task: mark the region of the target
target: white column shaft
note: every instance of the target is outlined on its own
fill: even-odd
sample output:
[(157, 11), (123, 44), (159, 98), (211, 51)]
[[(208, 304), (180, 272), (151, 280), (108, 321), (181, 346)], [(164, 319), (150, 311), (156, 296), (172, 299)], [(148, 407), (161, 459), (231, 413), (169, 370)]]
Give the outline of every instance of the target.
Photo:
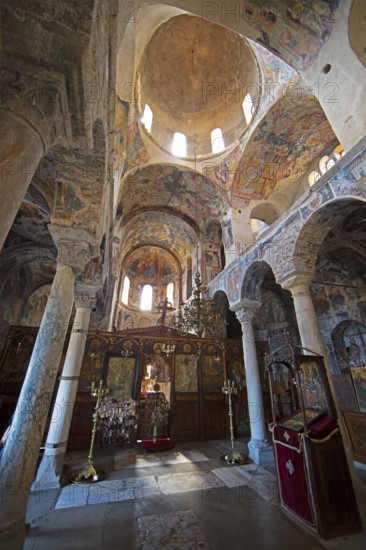
[(245, 368), (247, 391), (249, 413), (251, 433), (253, 439), (264, 441), (267, 437), (267, 432), (265, 422), (261, 384), (258, 365), (254, 334), (252, 320), (242, 322), (243, 338), (243, 347)]
[(49, 430), (46, 443), (46, 449), (45, 454), (49, 454), (53, 448), (55, 453), (65, 451), (69, 434), (81, 367), (84, 353), (91, 311), (90, 308), (77, 308), (74, 321), (69, 344), (56, 398)]

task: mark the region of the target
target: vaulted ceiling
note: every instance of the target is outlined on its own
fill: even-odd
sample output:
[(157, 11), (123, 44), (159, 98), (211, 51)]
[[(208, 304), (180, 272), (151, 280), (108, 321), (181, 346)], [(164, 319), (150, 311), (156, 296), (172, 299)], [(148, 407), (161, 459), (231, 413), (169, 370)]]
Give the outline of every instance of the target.
[[(297, 3), (279, 2), (283, 10), (264, 9), (262, 0), (243, 2), (240, 26), (219, 19), (202, 18), (202, 6), (193, 7), (191, 14), (184, 10), (186, 2), (176, 2), (177, 6), (151, 5), (142, 0), (130, 5), (139, 8), (128, 26), (128, 12), (120, 15), (119, 26), (113, 27), (106, 3), (96, 1), (92, 17), (85, 17), (85, 9), (71, 1), (64, 7), (51, 2), (12, 2), (4, 35), (2, 57), (20, 67), (26, 62), (44, 74), (54, 71), (65, 76), (72, 139), (58, 138), (42, 159), (9, 234), (0, 271), (5, 273), (10, 260), (21, 253), (23, 263), (29, 261), (30, 251), (39, 250), (32, 265), (44, 273), (42, 266), (49, 249), (48, 261), (54, 265), (56, 251), (47, 228), (49, 223), (88, 230), (95, 236), (97, 261), (110, 261), (98, 247), (114, 234), (119, 250), (111, 268), (118, 271), (138, 249), (171, 256), (171, 263), (184, 270), (187, 258), (205, 238), (209, 224), (222, 218), (230, 207), (249, 207), (271, 204), (271, 211), (280, 213), (292, 203), (312, 162), (335, 142), (335, 136), (313, 92), (307, 88), (299, 72), (311, 65), (332, 31), (337, 1), (323, 2), (318, 15)], [(187, 154), (181, 158), (172, 156), (171, 144), (174, 132), (184, 132), (187, 138)], [(217, 127), (222, 129), (226, 151), (212, 154), (210, 132)], [(151, 132), (147, 132), (140, 120), (146, 102), (150, 105), (154, 118)], [(249, 91), (253, 100), (252, 119), (247, 122), (241, 105)], [(20, 25), (22, 18), (30, 24)], [(43, 282), (51, 280), (49, 272)]]

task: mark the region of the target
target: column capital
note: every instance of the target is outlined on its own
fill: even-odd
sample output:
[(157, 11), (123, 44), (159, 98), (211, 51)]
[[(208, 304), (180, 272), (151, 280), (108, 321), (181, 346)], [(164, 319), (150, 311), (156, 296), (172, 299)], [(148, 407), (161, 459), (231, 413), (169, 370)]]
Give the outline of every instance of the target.
[(277, 282), (285, 289), (290, 291), (292, 295), (307, 294), (309, 293), (309, 287), (313, 279), (314, 275), (311, 273), (305, 273), (301, 274), (295, 274), (282, 279)]
[(0, 100), (0, 106), (8, 110), (27, 121), (37, 132), (46, 152), (56, 141), (63, 140), (69, 141), (71, 135), (71, 125), (68, 106), (67, 91), (64, 75), (46, 70), (39, 66), (30, 67), (29, 64), (23, 66), (22, 62), (18, 60), (15, 68), (1, 66), (0, 77), (3, 84)]
[(261, 305), (259, 301), (247, 300), (242, 300), (229, 308), (235, 312), (236, 316), (241, 323), (245, 323), (252, 322), (257, 313), (260, 306)]
[(76, 308), (82, 308), (93, 309), (96, 305), (97, 298), (97, 294), (100, 288), (99, 286), (94, 285), (90, 285), (77, 282), (76, 284), (74, 302)]
[(95, 239), (85, 230), (61, 226), (49, 223), (48, 228), (56, 245), (58, 252), (57, 263), (70, 266), (77, 273), (81, 273), (92, 256), (95, 248)]

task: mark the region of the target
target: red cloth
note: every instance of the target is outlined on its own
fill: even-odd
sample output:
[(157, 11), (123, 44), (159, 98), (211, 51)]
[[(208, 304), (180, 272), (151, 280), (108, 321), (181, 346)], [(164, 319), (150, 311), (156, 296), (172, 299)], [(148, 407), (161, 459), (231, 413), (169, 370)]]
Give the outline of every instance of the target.
[(329, 435), (333, 431), (338, 428), (338, 424), (337, 424), (336, 420), (329, 416), (324, 416), (311, 424), (308, 435), (313, 439), (323, 439)]
[[(305, 458), (300, 443), (300, 433), (281, 426), (275, 426), (274, 431), (274, 442), (276, 453), (280, 488), (283, 505), (287, 508), (294, 514), (310, 525), (315, 526), (314, 522), (307, 480), (307, 475), (305, 467)], [(284, 445), (289, 445), (295, 448), (289, 448)]]

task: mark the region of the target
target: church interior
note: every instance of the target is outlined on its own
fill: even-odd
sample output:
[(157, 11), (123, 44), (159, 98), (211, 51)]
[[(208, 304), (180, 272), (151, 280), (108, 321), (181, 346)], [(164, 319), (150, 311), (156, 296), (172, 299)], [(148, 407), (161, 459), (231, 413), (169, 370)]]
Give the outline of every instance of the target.
[(0, 20), (0, 187), (0, 437), (0, 545), (6, 550), (64, 548), (208, 549), (239, 548), (245, 540), (260, 548), (363, 548), (366, 541), (366, 253), (366, 3), (362, 0), (308, 0), (298, 1), (111, 0), (14, 0), (1, 3)]

